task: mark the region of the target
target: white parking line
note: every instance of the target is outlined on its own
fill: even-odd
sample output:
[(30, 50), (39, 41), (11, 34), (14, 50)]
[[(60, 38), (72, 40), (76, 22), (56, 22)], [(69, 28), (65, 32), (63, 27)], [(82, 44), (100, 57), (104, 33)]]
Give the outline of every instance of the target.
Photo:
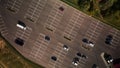
[(110, 30), (108, 34), (109, 34), (113, 35), (112, 46), (112, 48), (116, 49), (116, 48), (119, 44), (120, 39), (119, 41), (119, 39), (120, 37), (118, 36), (117, 35), (119, 31), (113, 28), (113, 29)]
[[(55, 48), (56, 50), (54, 50), (53, 55), (55, 55), (57, 57), (57, 61), (53, 63), (52, 61), (49, 61), (49, 66), (51, 66), (53, 68), (53, 67), (62, 67), (62, 64), (63, 64), (64, 58), (67, 53), (67, 52), (64, 52), (64, 50), (63, 50), (63, 44), (62, 43), (58, 43), (58, 45), (56, 46), (56, 48)], [(51, 63), (52, 63), (52, 64)], [(52, 66), (51, 65), (52, 65)]]
[[(99, 23), (95, 23), (95, 22), (90, 24), (90, 28), (87, 30), (86, 35), (84, 35), (89, 37), (89, 40), (94, 40), (94, 41), (97, 40), (98, 35), (99, 36), (100, 33), (100, 30), (98, 29), (100, 24)], [(102, 29), (102, 28), (101, 28)], [(99, 31), (98, 30), (99, 30)], [(97, 31), (98, 31), (98, 32)], [(95, 43), (95, 42), (94, 42)]]
[(11, 12), (17, 13), (18, 12), (21, 5), (23, 1), (21, 0), (8, 0), (7, 6), (6, 6), (8, 10), (13, 11)]
[(29, 9), (27, 11), (26, 15), (24, 17), (29, 20), (35, 23), (37, 22), (35, 21), (37, 21), (42, 10), (46, 4), (46, 1), (48, 0), (32, 0), (30, 6), (29, 4)]
[[(70, 18), (69, 23), (65, 29), (64, 34), (63, 32), (63, 36), (67, 36), (69, 38), (74, 39), (76, 36), (78, 32), (79, 27), (80, 29), (81, 23), (77, 22), (79, 19), (79, 15), (78, 17), (79, 14), (76, 15), (76, 11), (74, 11), (74, 13), (72, 15), (71, 20)], [(79, 26), (78, 27), (78, 25), (79, 25)]]
[(24, 39), (26, 41), (27, 41), (32, 31), (32, 29), (31, 28), (27, 26), (26, 29), (27, 30), (23, 30), (19, 28), (17, 28), (17, 31), (16, 31), (14, 39), (17, 37)]
[[(63, 15), (63, 13), (59, 13), (58, 9), (59, 10), (58, 8), (61, 6), (55, 6), (52, 8), (53, 10), (52, 9), (47, 19), (47, 24), (46, 22), (45, 27), (47, 27), (51, 29), (54, 31), (55, 31), (59, 23), (59, 22), (61, 19)], [(56, 5), (56, 4), (57, 3), (53, 4)], [(51, 28), (51, 27), (52, 27), (53, 28)]]
[[(29, 56), (34, 55), (35, 55), (34, 59), (35, 58), (37, 57), (42, 58), (45, 53), (46, 48), (47, 50), (47, 46), (49, 43), (48, 42), (44, 40), (44, 36), (46, 35), (43, 34), (41, 32), (36, 40), (31, 52)], [(34, 52), (36, 53), (31, 53)]]
[(8, 32), (7, 27), (6, 27), (1, 15), (0, 16), (0, 31), (3, 36), (7, 36), (8, 34)]

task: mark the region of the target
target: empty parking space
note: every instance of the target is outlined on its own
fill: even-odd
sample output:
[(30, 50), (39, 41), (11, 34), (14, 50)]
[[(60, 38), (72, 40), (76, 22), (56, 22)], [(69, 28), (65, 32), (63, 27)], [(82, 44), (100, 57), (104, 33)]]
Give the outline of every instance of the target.
[[(90, 41), (96, 46), (96, 41), (99, 40), (99, 36), (101, 35), (103, 28), (104, 30), (105, 25), (101, 24), (103, 23), (92, 21), (94, 22), (90, 22), (90, 26), (89, 24), (88, 29), (85, 34), (84, 38), (88, 39)], [(87, 45), (83, 43), (82, 47), (88, 50), (91, 50), (91, 47), (89, 46), (85, 46)]]
[(119, 31), (113, 28), (114, 29), (110, 29), (108, 35), (112, 35), (113, 36), (112, 45), (113, 46), (109, 46), (115, 49), (119, 46), (120, 38), (120, 36)]
[(45, 7), (47, 0), (32, 0), (27, 11), (26, 15), (24, 17), (31, 22), (32, 22), (36, 23), (41, 13), (43, 8)]
[(56, 1), (51, 9), (46, 21), (45, 26), (45, 28), (51, 31), (55, 31), (58, 26), (59, 26), (61, 22), (60, 22), (62, 18), (62, 16), (63, 16), (66, 9), (66, 5), (65, 7), (62, 3), (58, 3)]
[(34, 44), (34, 46), (33, 46), (29, 56), (35, 59), (36, 57), (40, 58), (37, 60), (42, 60), (43, 57), (44, 59), (46, 52), (47, 48), (48, 48), (49, 43), (50, 42), (45, 40), (45, 35), (44, 34), (40, 33)]
[(14, 39), (19, 38), (24, 39), (22, 40), (28, 41), (29, 38), (32, 31), (32, 28), (31, 28), (27, 26), (26, 29), (27, 30), (20, 29), (22, 28), (17, 28), (14, 38)]
[(83, 18), (80, 18), (80, 14), (76, 11), (74, 11), (68, 23), (66, 23), (67, 25), (65, 28), (64, 32), (63, 30), (63, 37), (70, 41), (75, 39), (78, 33), (82, 23), (83, 23)]
[(68, 52), (64, 50), (63, 46), (65, 45), (59, 42), (58, 43), (56, 46), (54, 52), (50, 55), (56, 56), (57, 57), (57, 61), (49, 61), (49, 65), (51, 68), (58, 67), (56, 68), (60, 67), (59, 68), (63, 67), (64, 64), (63, 63), (65, 59), (66, 55)]
[(86, 37), (90, 38), (88, 39), (94, 41), (98, 40), (98, 38), (101, 33), (101, 32), (105, 27), (106, 26), (99, 22), (91, 22), (90, 26), (89, 26), (85, 36)]
[(6, 27), (1, 15), (0, 16), (0, 31), (3, 36), (7, 36), (8, 34), (8, 32), (7, 27)]
[(19, 10), (22, 4), (23, 0), (8, 0), (6, 7), (8, 10), (14, 13), (17, 13)]

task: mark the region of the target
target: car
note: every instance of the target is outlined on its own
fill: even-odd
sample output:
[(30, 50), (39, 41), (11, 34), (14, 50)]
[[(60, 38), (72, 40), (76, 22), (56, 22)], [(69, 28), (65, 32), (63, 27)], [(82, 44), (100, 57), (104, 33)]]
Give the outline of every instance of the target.
[(112, 56), (106, 53), (104, 53), (104, 57), (107, 62), (108, 63), (112, 63), (113, 61), (113, 60)]
[(69, 50), (69, 47), (67, 45), (63, 45), (63, 49), (67, 51)]
[(85, 55), (79, 52), (75, 54), (77, 55), (77, 56), (82, 59), (86, 59), (89, 58)]
[(106, 40), (105, 38), (105, 43), (110, 45), (112, 41), (113, 37), (112, 35), (107, 35)]
[(102, 54), (101, 52), (101, 58), (102, 56), (103, 60), (105, 63), (107, 65), (111, 64), (113, 61), (113, 59), (111, 55), (107, 53), (103, 52)]
[(76, 55), (80, 57), (82, 56), (82, 55), (79, 51)]
[(17, 25), (16, 26), (24, 30), (26, 30), (26, 26), (25, 23), (21, 22), (23, 21), (18, 21)]
[(57, 61), (57, 57), (55, 56), (51, 56), (51, 58), (53, 61)]
[(91, 47), (94, 47), (94, 43), (90, 41), (86, 38), (83, 38), (82, 41), (83, 42), (87, 45)]
[(93, 63), (92, 68), (100, 68), (95, 64), (94, 65)]
[(50, 37), (49, 36), (45, 36), (45, 40), (50, 41)]
[(76, 58), (73, 58), (72, 64), (76, 66), (78, 66), (79, 62), (79, 58), (78, 57), (74, 57)]
[(64, 9), (62, 6), (60, 7), (59, 8), (60, 11), (64, 11)]
[(87, 59), (88, 57), (87, 56), (83, 54), (84, 55), (81, 55), (82, 58)]
[(21, 46), (25, 45), (24, 44), (24, 40), (20, 38), (16, 38), (15, 41), (15, 43)]
[(89, 40), (89, 45), (90, 47), (94, 47), (94, 43), (90, 41)]
[(85, 43), (88, 43), (88, 39), (84, 38), (81, 40)]

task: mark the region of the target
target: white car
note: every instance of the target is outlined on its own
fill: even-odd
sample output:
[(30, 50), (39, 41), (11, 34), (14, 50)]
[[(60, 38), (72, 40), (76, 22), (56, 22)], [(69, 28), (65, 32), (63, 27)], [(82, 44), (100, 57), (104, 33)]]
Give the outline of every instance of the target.
[(78, 63), (76, 62), (72, 62), (73, 65), (78, 66)]
[(85, 38), (83, 38), (82, 41), (83, 42), (87, 45), (91, 47), (94, 47), (95, 44), (87, 39)]
[(22, 21), (18, 21), (17, 25), (16, 26), (24, 30), (26, 30), (26, 26)]
[(89, 42), (89, 46), (94, 47), (94, 44), (91, 42)]
[(69, 50), (69, 47), (67, 45), (63, 45), (63, 49), (67, 51)]
[(78, 66), (79, 62), (79, 58), (75, 57), (76, 58), (73, 58), (72, 64), (76, 66)]

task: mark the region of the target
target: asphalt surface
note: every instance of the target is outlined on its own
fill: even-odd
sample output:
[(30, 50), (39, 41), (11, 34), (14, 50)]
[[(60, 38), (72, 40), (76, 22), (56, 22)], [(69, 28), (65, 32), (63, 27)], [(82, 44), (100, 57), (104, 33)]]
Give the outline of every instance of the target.
[[(106, 68), (106, 66), (103, 61), (100, 55), (101, 55), (102, 52), (106, 52), (110, 54), (115, 58), (116, 58), (120, 57), (120, 52), (119, 54), (120, 46), (120, 31), (97, 20), (89, 16), (62, 2), (58, 0), (9, 0), (1, 0), (0, 5), (0, 10), (1, 8), (0, 15), (0, 30), (2, 35), (19, 51), (22, 55), (36, 63), (37, 63), (47, 68), (91, 68), (93, 64), (97, 64), (100, 68)], [(86, 55), (89, 58), (85, 59), (80, 59), (79, 65), (78, 66), (72, 65), (72, 61), (74, 57), (79, 57), (75, 54), (79, 52)], [(95, 44), (95, 46), (93, 47), (86, 46), (86, 44), (82, 42), (82, 38), (87, 38)], [(26, 41), (25, 42), (24, 46), (20, 46), (15, 43), (14, 41), (17, 37), (21, 38)], [(107, 35), (113, 35), (112, 45), (109, 45), (105, 44), (105, 39)], [(26, 24), (27, 28), (26, 30), (21, 29), (16, 26), (18, 22), (18, 20), (22, 21)], [(69, 49), (68, 51), (64, 50), (62, 46), (67, 45)], [(50, 56), (55, 56), (57, 57), (57, 61), (53, 61)], [(49, 36), (50, 37), (50, 41), (45, 40), (45, 36)], [(61, 12), (60, 7), (64, 8)]]

